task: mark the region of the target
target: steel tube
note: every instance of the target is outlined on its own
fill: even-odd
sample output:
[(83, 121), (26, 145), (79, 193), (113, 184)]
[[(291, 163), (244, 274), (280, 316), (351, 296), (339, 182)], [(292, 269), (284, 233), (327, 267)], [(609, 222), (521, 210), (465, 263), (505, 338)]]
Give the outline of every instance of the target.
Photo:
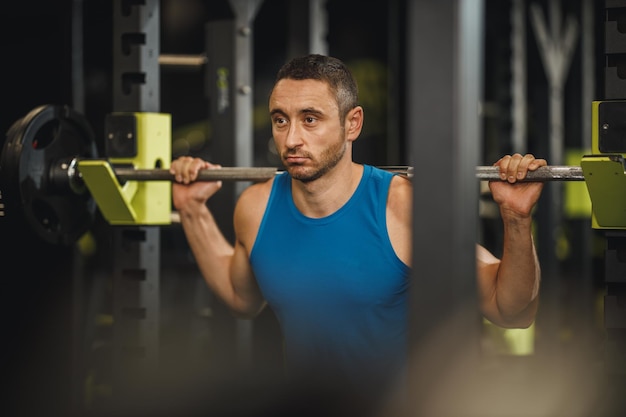
[[(282, 171), (272, 167), (223, 167), (219, 169), (200, 170), (197, 181), (261, 181), (269, 179)], [(585, 181), (581, 166), (543, 166), (534, 171), (529, 171), (523, 182), (568, 181)], [(123, 167), (114, 167), (114, 173), (120, 182), (129, 181), (174, 181), (174, 176), (166, 169), (138, 169)], [(476, 178), (480, 180), (496, 181), (501, 180), (498, 166), (477, 166), (476, 171)], [(383, 166), (382, 169), (411, 178), (415, 175), (413, 166)]]
[[(223, 167), (219, 169), (211, 169), (201, 170), (198, 175), (197, 181), (260, 181), (269, 179), (276, 175), (278, 169), (271, 167)], [(174, 181), (174, 175), (170, 173), (168, 169), (143, 169), (125, 168), (115, 167), (113, 171), (120, 182), (129, 181)]]
[[(199, 171), (197, 181), (263, 181), (271, 178), (282, 171), (272, 167), (224, 167), (217, 169), (208, 169)], [(117, 178), (120, 182), (131, 181), (174, 181), (174, 176), (166, 169), (136, 169), (129, 167), (112, 167)], [(381, 168), (391, 172), (409, 177), (411, 177), (413, 168), (406, 166), (390, 166)]]
[[(554, 166), (543, 166), (534, 171), (528, 171), (526, 178), (521, 181), (541, 182), (550, 181), (585, 181), (581, 166), (560, 166), (556, 165)], [(501, 180), (500, 175), (499, 167), (493, 166), (478, 166), (476, 170), (476, 175), (479, 180), (488, 180), (492, 181)]]
[(178, 67), (201, 67), (207, 63), (207, 56), (203, 54), (197, 55), (185, 55), (165, 54), (161, 54), (158, 59), (159, 65), (163, 66)]

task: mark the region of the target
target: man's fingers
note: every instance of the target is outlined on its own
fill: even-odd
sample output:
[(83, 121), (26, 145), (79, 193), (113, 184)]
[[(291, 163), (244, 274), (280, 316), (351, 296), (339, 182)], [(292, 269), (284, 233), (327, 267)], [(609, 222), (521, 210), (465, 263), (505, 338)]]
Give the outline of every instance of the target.
[(518, 180), (524, 179), (526, 176), (528, 171), (537, 169), (538, 167), (547, 165), (547, 161), (543, 159), (537, 159), (531, 154), (521, 155), (519, 152), (512, 155), (506, 155), (499, 160), (495, 165), (500, 166), (500, 176), (502, 180), (505, 180), (510, 183), (514, 183)]
[(171, 163), (169, 171), (173, 174), (176, 181), (183, 184), (189, 184), (197, 179), (199, 174), (200, 170), (207, 169), (218, 168), (222, 165), (215, 165), (203, 160), (200, 158), (195, 158), (187, 156), (182, 156)]
[(535, 170), (540, 167), (543, 166), (547, 166), (547, 161), (544, 159), (535, 159), (530, 162), (529, 167), (530, 170)]
[(506, 169), (506, 178), (508, 182), (513, 183), (519, 178), (519, 173), (520, 165), (522, 161), (523, 157), (518, 153), (516, 153), (508, 158)]

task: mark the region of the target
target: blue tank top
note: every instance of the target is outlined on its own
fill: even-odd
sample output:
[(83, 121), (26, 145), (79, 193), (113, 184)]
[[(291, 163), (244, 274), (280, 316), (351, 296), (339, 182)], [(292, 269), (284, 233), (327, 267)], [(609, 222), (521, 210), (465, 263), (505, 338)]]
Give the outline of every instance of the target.
[(333, 214), (323, 218), (308, 218), (301, 214), (294, 204), (291, 193), (291, 178), (286, 172), (276, 176), (266, 209), (249, 259), (264, 297), (277, 316), (283, 333), (287, 371), (314, 370), (321, 372), (330, 372), (332, 377), (357, 380), (367, 375), (377, 378), (396, 375), (405, 364), (407, 347), (407, 308), (410, 268), (399, 259), (392, 248), (386, 225), (386, 205), (389, 187), (393, 174), (365, 164), (363, 175), (355, 192), (347, 203)]

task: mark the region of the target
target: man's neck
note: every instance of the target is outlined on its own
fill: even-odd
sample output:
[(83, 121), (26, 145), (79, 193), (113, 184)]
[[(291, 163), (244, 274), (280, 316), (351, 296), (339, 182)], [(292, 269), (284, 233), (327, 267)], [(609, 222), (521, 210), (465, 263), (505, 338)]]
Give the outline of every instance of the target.
[(308, 217), (315, 218), (320, 218), (328, 216), (335, 212), (345, 204), (352, 196), (359, 184), (363, 173), (363, 165), (350, 162), (344, 165), (339, 164), (330, 171), (315, 181), (308, 182), (307, 183), (292, 179), (292, 196), (295, 204), (302, 214)]

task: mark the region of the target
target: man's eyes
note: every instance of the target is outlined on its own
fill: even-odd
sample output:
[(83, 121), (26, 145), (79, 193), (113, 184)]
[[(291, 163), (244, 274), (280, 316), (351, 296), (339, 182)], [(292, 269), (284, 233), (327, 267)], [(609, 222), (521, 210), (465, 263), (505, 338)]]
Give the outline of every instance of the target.
[[(283, 117), (277, 117), (273, 118), (273, 123), (276, 125), (284, 125), (288, 123), (287, 119)], [(317, 117), (311, 116), (307, 116), (302, 119), (305, 124), (312, 124), (318, 121)]]
[(286, 119), (285, 118), (277, 117), (275, 118), (274, 119), (274, 123), (277, 124), (282, 124), (286, 123)]

